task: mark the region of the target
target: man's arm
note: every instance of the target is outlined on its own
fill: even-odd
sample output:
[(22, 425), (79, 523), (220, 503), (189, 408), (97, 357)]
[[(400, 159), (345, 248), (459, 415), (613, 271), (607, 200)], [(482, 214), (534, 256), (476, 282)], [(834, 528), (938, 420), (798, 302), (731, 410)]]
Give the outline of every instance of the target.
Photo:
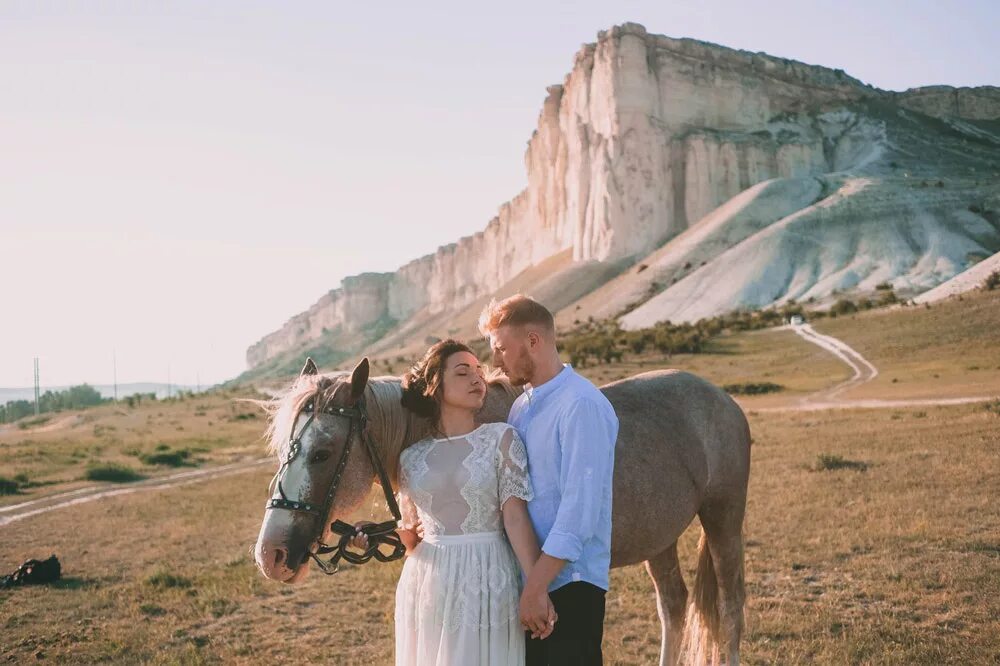
[(595, 534), (602, 509), (604, 485), (611, 483), (614, 445), (618, 431), (597, 406), (582, 398), (568, 410), (559, 423), (559, 439), (561, 447), (560, 485), (561, 497), (556, 519), (542, 547), (542, 554), (529, 574), (522, 597), (522, 619), (527, 619), (529, 624), (540, 620), (549, 585), (568, 562), (576, 561), (582, 554), (583, 544)]
[(560, 485), (561, 497), (555, 521), (542, 547), (544, 553), (558, 559), (574, 563), (582, 555), (583, 545), (595, 535), (601, 515), (607, 487), (612, 482), (613, 466), (613, 454), (617, 432), (616, 423), (612, 423), (601, 408), (589, 400), (580, 399), (568, 409), (558, 425), (561, 450)]

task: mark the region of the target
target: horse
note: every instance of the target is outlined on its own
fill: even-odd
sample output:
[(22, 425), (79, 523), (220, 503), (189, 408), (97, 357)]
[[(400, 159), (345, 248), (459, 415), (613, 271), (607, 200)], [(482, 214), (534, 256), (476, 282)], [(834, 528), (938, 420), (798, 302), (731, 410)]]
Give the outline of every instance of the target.
[[(660, 666), (687, 663), (716, 663), (738, 664), (745, 604), (743, 526), (749, 477), (751, 438), (745, 413), (725, 391), (690, 373), (658, 369), (601, 386), (620, 420), (613, 477), (612, 541), (611, 568), (644, 563), (654, 586), (661, 629)], [(333, 535), (334, 517), (348, 514), (363, 503), (378, 478), (389, 501), (396, 485), (400, 452), (430, 433), (430, 422), (402, 408), (399, 377), (369, 377), (370, 367), (366, 357), (349, 373), (320, 374), (311, 358), (289, 389), (266, 404), (269, 410), (269, 451), (278, 456), (279, 468), (271, 485), (270, 498), (253, 554), (258, 567), (267, 578), (296, 584), (308, 574), (310, 557), (321, 563), (316, 554)], [(520, 392), (501, 377), (492, 377), (477, 420), (481, 423), (505, 421), (511, 405)], [(701, 523), (697, 568), (690, 599), (678, 560), (677, 540), (697, 514)], [(348, 455), (352, 442), (363, 441), (370, 455)]]

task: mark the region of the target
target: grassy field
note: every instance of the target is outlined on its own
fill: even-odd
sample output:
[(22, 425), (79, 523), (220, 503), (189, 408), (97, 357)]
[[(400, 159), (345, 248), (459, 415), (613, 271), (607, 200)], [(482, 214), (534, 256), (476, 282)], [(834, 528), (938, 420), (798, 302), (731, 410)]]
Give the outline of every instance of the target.
[[(1000, 416), (979, 405), (922, 409), (753, 414), (754, 450), (747, 535), (748, 631), (744, 645), (746, 663), (988, 663), (1000, 656), (1000, 508), (994, 499), (1000, 486)], [(329, 579), (315, 573), (300, 586), (287, 587), (261, 579), (248, 554), (259, 527), (270, 470), (258, 470), (209, 483), (92, 503), (31, 518), (1, 528), (0, 559), (10, 569), (23, 559), (56, 553), (63, 560), (65, 579), (58, 585), (0, 591), (0, 658), (15, 662), (40, 658), (79, 663), (306, 663), (381, 664), (391, 662), (392, 599), (399, 564), (354, 566)], [(609, 664), (652, 664), (658, 647), (655, 606), (645, 571), (635, 567), (613, 571), (605, 645)], [(690, 529), (682, 542), (683, 562), (690, 577), (696, 531)], [(837, 457), (867, 467), (835, 469)], [(367, 505), (358, 517), (382, 515)]]
[(30, 418), (14, 424), (0, 425), (0, 478), (21, 479), (22, 493), (18, 495), (0, 495), (0, 506), (20, 502), (39, 494), (70, 490), (92, 484), (87, 478), (88, 470), (111, 467), (129, 469), (142, 476), (153, 477), (181, 468), (210, 466), (261, 456), (260, 438), (264, 427), (261, 410), (254, 405), (235, 401), (238, 396), (256, 396), (251, 391), (202, 394), (191, 398), (154, 401), (130, 408), (123, 403), (105, 405), (77, 412), (60, 412), (34, 427)]
[(931, 305), (868, 311), (851, 316), (820, 320), (813, 323), (815, 330), (842, 339), (871, 361), (882, 372), (873, 381), (844, 394), (843, 398), (873, 398), (896, 399), (997, 395), (1000, 384), (1000, 290), (970, 292), (962, 297)]
[[(583, 369), (597, 383), (657, 367), (682, 367), (721, 384), (774, 381), (786, 388), (779, 393), (741, 399), (751, 421), (754, 443), (746, 537), (748, 605), (743, 655), (748, 664), (980, 664), (1000, 660), (1000, 402), (940, 407), (804, 412), (767, 410), (848, 378), (849, 368), (788, 331), (763, 331), (718, 337), (707, 354), (666, 359), (649, 356)], [(270, 468), (261, 468), (179, 488), (120, 496), (49, 512), (0, 527), (0, 573), (11, 570), (27, 557), (60, 556), (65, 579), (50, 586), (0, 590), (0, 663), (46, 662), (65, 663), (233, 664), (288, 663), (387, 664), (392, 658), (392, 603), (400, 563), (349, 567), (330, 579), (316, 573), (295, 588), (268, 582), (257, 573), (249, 552), (261, 523)], [(0, 495), (0, 507), (87, 485), (86, 471), (100, 465), (125, 465), (148, 478), (262, 456), (263, 419), (233, 392), (129, 408), (111, 405), (76, 413), (63, 413), (29, 427), (7, 426), (0, 430), (0, 477), (24, 479), (20, 495)], [(820, 321), (815, 327), (853, 344), (883, 371), (879, 378), (856, 393), (874, 397), (1000, 395), (997, 348), (997, 297), (980, 293), (961, 302)], [(660, 641), (651, 584), (641, 566), (612, 571), (604, 649), (609, 664), (654, 664)], [(689, 529), (681, 541), (682, 560), (690, 585), (697, 529)], [(152, 463), (152, 454), (187, 450), (178, 467)], [(352, 518), (380, 518), (386, 514), (374, 501)]]

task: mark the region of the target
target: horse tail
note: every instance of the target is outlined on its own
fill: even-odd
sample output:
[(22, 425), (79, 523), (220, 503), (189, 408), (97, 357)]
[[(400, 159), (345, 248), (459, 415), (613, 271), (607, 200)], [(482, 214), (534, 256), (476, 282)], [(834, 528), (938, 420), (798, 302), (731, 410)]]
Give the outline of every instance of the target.
[(721, 620), (718, 601), (719, 589), (714, 566), (705, 531), (702, 529), (698, 547), (698, 560), (691, 600), (688, 607), (681, 645), (681, 663), (691, 666), (716, 665), (720, 663), (720, 647)]

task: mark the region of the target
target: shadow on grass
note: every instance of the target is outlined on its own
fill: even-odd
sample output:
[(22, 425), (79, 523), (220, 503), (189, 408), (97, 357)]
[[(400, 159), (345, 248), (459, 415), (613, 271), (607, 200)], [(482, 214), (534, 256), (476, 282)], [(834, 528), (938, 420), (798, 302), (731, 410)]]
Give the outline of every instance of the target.
[(98, 587), (98, 581), (94, 579), (77, 577), (63, 577), (58, 580), (53, 582), (48, 586), (57, 589), (75, 590), (86, 589), (94, 589)]

